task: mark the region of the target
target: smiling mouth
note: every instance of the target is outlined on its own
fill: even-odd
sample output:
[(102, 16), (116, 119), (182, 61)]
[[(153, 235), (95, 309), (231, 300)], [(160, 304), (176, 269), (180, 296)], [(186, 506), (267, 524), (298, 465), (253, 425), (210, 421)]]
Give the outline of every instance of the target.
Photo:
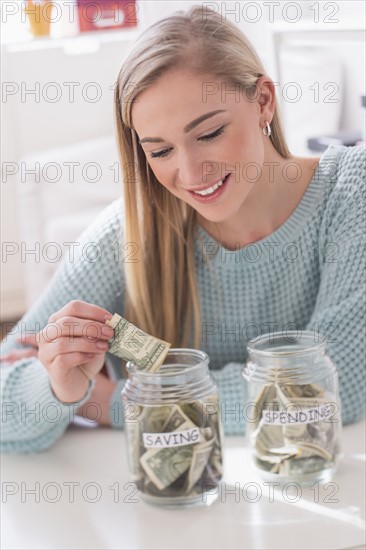
[(199, 192), (198, 190), (194, 191), (190, 191), (192, 194), (204, 197), (207, 196), (214, 194), (225, 182), (229, 174), (227, 174), (224, 178), (212, 186), (201, 190)]

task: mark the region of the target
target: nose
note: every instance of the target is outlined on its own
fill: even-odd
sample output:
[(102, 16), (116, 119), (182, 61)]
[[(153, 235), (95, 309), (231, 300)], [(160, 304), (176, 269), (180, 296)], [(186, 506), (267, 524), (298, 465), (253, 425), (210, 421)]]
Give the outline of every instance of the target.
[(184, 151), (179, 154), (178, 167), (178, 179), (180, 186), (186, 189), (193, 188), (201, 186), (204, 181), (204, 163), (202, 159), (197, 155)]

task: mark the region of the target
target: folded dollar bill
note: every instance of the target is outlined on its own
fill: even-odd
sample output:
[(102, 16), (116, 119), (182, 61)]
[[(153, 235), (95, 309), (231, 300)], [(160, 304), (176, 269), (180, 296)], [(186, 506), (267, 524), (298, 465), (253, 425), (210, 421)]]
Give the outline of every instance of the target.
[(122, 317), (115, 313), (111, 319), (106, 321), (106, 324), (112, 327), (115, 332), (114, 336), (109, 340), (110, 345), (109, 352), (127, 361), (131, 361), (142, 369), (148, 372), (155, 372), (159, 370), (170, 348), (171, 344), (150, 335), (146, 333)]

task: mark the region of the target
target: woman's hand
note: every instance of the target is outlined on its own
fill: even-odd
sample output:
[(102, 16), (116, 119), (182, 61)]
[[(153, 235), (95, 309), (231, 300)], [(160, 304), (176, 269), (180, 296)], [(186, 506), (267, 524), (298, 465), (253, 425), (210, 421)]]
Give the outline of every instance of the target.
[(108, 311), (98, 306), (81, 301), (71, 301), (49, 318), (48, 323), (43, 330), (36, 334), (24, 334), (21, 338), (22, 343), (36, 346), (38, 343), (38, 358), (48, 372), (52, 389), (57, 399), (63, 402), (76, 402), (83, 398), (87, 390), (89, 383), (103, 367), (106, 352), (109, 347), (108, 341), (114, 334), (113, 329), (105, 324), (106, 316), (113, 317)]

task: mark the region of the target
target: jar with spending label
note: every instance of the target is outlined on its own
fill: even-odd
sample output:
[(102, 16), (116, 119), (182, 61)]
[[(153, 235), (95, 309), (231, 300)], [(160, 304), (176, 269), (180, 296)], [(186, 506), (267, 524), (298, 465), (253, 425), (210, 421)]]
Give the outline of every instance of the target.
[(317, 339), (312, 331), (287, 331), (285, 337), (281, 332), (265, 334), (248, 342), (248, 360), (243, 369), (243, 375), (248, 383), (248, 403), (246, 409), (247, 430), (255, 466), (263, 479), (270, 481), (309, 483), (316, 481), (329, 481), (336, 470), (340, 457), (341, 419), (337, 372), (334, 364), (326, 353), (326, 344), (324, 335), (320, 335)]
[(128, 379), (122, 392), (122, 398), (124, 409), (128, 457), (131, 479), (136, 485), (143, 499), (152, 504), (172, 506), (178, 505), (211, 504), (217, 496), (217, 488), (223, 474), (222, 445), (223, 434), (217, 386), (209, 371), (209, 356), (201, 351), (190, 349), (170, 349), (159, 371), (154, 373), (143, 371), (131, 362), (127, 363)]

